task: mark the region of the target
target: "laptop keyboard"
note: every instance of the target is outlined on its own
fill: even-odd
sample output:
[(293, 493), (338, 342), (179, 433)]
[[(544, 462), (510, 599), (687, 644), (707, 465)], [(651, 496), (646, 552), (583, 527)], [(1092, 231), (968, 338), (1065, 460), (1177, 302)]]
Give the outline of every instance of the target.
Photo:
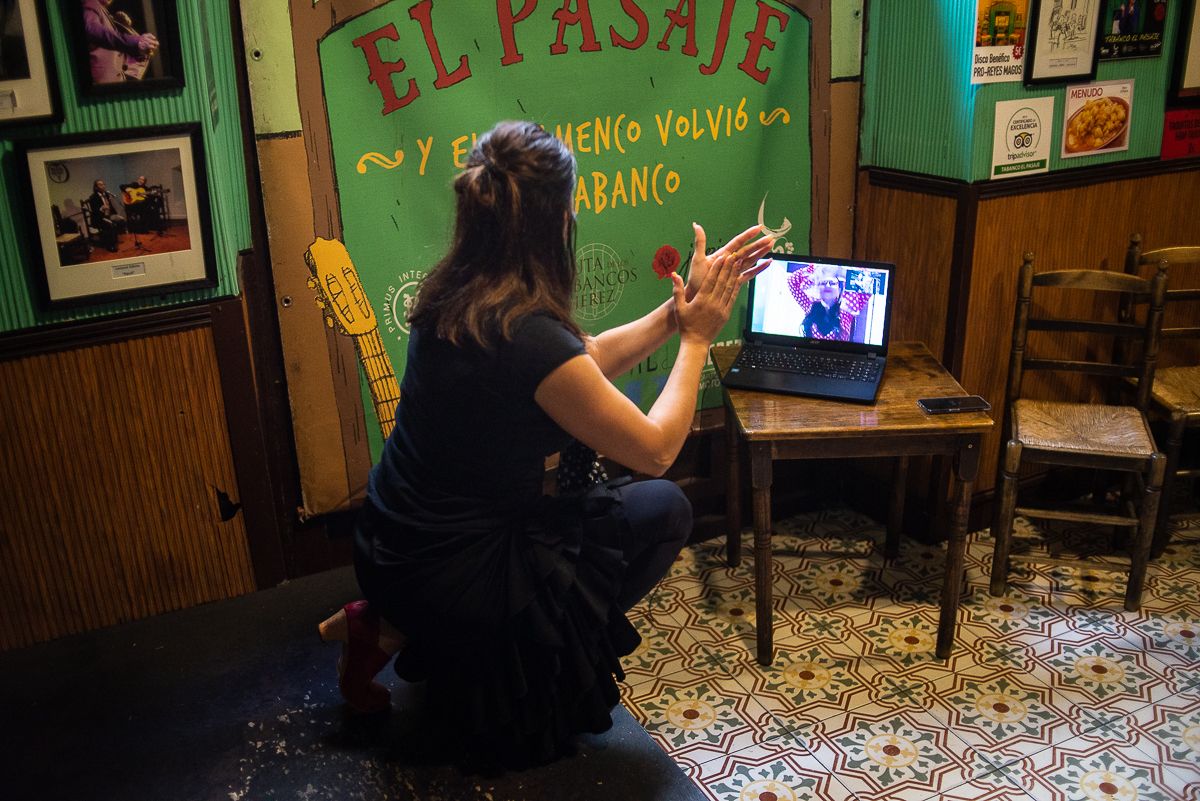
[(831, 354), (806, 352), (774, 348), (758, 348), (751, 345), (745, 345), (736, 360), (736, 366), (740, 368), (750, 367), (793, 372), (800, 374), (837, 379), (861, 381), (873, 381), (878, 377), (882, 363), (882, 359), (864, 359)]

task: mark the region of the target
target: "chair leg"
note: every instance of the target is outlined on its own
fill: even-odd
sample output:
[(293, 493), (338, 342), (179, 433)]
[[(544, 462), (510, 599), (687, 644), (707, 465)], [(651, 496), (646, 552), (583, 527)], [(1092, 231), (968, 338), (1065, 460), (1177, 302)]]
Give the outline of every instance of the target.
[(991, 572), (990, 591), (991, 596), (1000, 596), (1004, 594), (1007, 582), (1008, 564), (1017, 491), (1017, 476), (1021, 453), (1021, 443), (1011, 439), (1004, 447), (1002, 464), (998, 477), (998, 495), (991, 530), (995, 543)]
[(1155, 559), (1162, 555), (1170, 539), (1170, 500), (1180, 463), (1185, 424), (1185, 417), (1179, 416), (1171, 419), (1165, 445), (1166, 464), (1154, 534), (1149, 556)]
[(1152, 455), (1143, 494), (1136, 539), (1130, 552), (1131, 563), (1124, 606), (1126, 611), (1135, 612), (1140, 608), (1152, 538), (1159, 510), (1166, 459), (1160, 452)]

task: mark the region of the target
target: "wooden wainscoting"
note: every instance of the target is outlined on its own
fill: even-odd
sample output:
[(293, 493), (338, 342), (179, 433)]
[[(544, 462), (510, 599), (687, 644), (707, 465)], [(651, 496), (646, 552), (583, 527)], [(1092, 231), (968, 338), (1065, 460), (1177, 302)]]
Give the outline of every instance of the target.
[[(859, 172), (855, 255), (898, 263), (897, 303), (892, 333), (894, 339), (920, 339), (939, 355), (968, 392), (980, 394), (992, 402), (996, 421), (1001, 419), (1009, 351), (1017, 271), (1024, 251), (1033, 251), (1037, 270), (1080, 268), (1121, 270), (1130, 234), (1141, 233), (1147, 248), (1200, 243), (1200, 219), (1192, 199), (1200, 197), (1200, 163), (1147, 161), (1067, 171), (1063, 173), (974, 184), (870, 169)], [(1001, 434), (999, 425), (985, 438), (974, 493), (987, 495), (993, 487)], [(1168, 351), (1162, 356), (1165, 364), (1177, 363), (1181, 355)]]
[(868, 172), (860, 172), (855, 225), (855, 257), (897, 263), (894, 309), (890, 335), (893, 341), (922, 341), (937, 358), (946, 359), (944, 348), (951, 289), (957, 203), (957, 193), (952, 189), (940, 194), (938, 184), (926, 181), (922, 192), (870, 181)]
[[(994, 405), (1003, 398), (1012, 330), (1012, 311), (1022, 251), (1032, 251), (1037, 271), (1079, 268), (1123, 270), (1123, 259), (1130, 235), (1138, 231), (1153, 247), (1200, 242), (1200, 218), (1191, 199), (1200, 198), (1200, 170), (1174, 172), (1124, 180), (1115, 168), (1111, 180), (1049, 191), (979, 199), (968, 310), (968, 325), (963, 343), (962, 386), (991, 399)], [(998, 429), (985, 439), (976, 491), (993, 488), (1001, 435)], [(1034, 393), (1051, 390), (1034, 384)]]
[(219, 491), (235, 502), (240, 499), (218, 366), (218, 350), (211, 325), (199, 324), (156, 333), (0, 360), (0, 439), (4, 444), (0, 472), (5, 496), (0, 528), (0, 651), (249, 592), (256, 585), (243, 513), (217, 503)]

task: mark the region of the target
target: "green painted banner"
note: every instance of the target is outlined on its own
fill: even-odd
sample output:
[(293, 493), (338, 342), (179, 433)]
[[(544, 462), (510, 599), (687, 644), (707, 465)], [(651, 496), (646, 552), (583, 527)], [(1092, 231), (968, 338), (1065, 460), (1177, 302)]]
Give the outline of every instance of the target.
[[(398, 376), (403, 372), (408, 330), (405, 318), (422, 278), (448, 245), (453, 219), (452, 179), (464, 165), (475, 137), (502, 119), (533, 119), (568, 142), (577, 158), (577, 319), (592, 333), (636, 319), (670, 296), (670, 283), (652, 269), (656, 252), (673, 247), (685, 264), (691, 249), (693, 219), (705, 226), (711, 250), (757, 221), (778, 235), (777, 249), (804, 252), (809, 244), (811, 177), (808, 70), (811, 27), (805, 17), (779, 0), (516, 0), (442, 2), (394, 0), (346, 22), (321, 40), (320, 55), (344, 241), (379, 323), (379, 336)], [(642, 409), (648, 409), (665, 381), (678, 345), (672, 342), (616, 382)], [(720, 404), (719, 392), (710, 369), (700, 401), (701, 409)], [(722, 340), (739, 337), (741, 314), (722, 333)], [(373, 416), (369, 385), (364, 379), (364, 407)]]

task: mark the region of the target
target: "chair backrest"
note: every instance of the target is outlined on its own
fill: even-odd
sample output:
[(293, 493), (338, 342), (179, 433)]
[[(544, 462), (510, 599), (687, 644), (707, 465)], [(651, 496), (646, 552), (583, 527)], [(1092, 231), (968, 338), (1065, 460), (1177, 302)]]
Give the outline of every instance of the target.
[[(1143, 251), (1140, 234), (1132, 234), (1126, 255), (1125, 272), (1131, 275), (1140, 275), (1144, 265), (1155, 265), (1165, 262), (1171, 274), (1170, 287), (1167, 291), (1165, 300), (1168, 305), (1190, 301), (1200, 301), (1200, 272), (1192, 282), (1183, 277), (1181, 267), (1200, 267), (1200, 246), (1189, 246), (1167, 247)], [(1191, 309), (1192, 314), (1168, 314), (1162, 330), (1162, 339), (1200, 339), (1200, 315)], [(1190, 323), (1179, 326), (1179, 322)]]
[(83, 217), (85, 229), (89, 235), (99, 234), (98, 228), (94, 225), (92, 217), (92, 209), (87, 199), (84, 199), (80, 202), (80, 206)]
[[(1145, 411), (1149, 402), (1158, 352), (1167, 279), (1165, 267), (1161, 267), (1151, 279), (1112, 271), (1087, 269), (1054, 271), (1035, 274), (1032, 253), (1025, 253), (1020, 270), (1014, 316), (1012, 346), (1006, 395), (1006, 412), (1013, 402), (1020, 398), (1025, 372), (1034, 370), (1057, 371), (1112, 378), (1137, 378), (1138, 384), (1135, 405)], [(1103, 351), (1089, 346), (1086, 359), (1034, 357), (1027, 353), (1028, 335), (1031, 331), (1053, 332), (1056, 350), (1071, 344), (1081, 336), (1087, 343), (1097, 336), (1111, 339), (1110, 359), (1101, 359)], [(1045, 302), (1052, 289), (1087, 291), (1099, 294), (1092, 308), (1112, 310), (1084, 319), (1054, 312), (1055, 304)], [(1148, 312), (1142, 323), (1118, 320), (1122, 297), (1146, 298), (1149, 302)], [(1137, 352), (1139, 358), (1129, 363), (1117, 356), (1124, 352)], [(1118, 347), (1119, 343), (1138, 345), (1135, 349)], [(1038, 294), (1038, 307), (1034, 308), (1034, 291)]]

